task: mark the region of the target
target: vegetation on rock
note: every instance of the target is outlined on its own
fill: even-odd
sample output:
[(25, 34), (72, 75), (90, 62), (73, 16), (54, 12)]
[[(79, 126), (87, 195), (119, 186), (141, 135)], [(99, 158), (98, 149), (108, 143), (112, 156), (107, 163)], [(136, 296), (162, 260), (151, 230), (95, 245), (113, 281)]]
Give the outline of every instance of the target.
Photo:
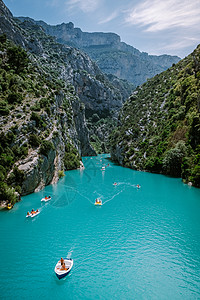
[(175, 176), (182, 177), (185, 182), (191, 182), (195, 186), (200, 187), (200, 45), (196, 50), (190, 55), (169, 69), (149, 80), (141, 86), (137, 88), (124, 105), (120, 115), (118, 126), (113, 132), (110, 137), (110, 145), (112, 158), (119, 161), (122, 165), (139, 170), (145, 170)]
[[(42, 69), (38, 65), (34, 67), (33, 58), (29, 56), (25, 50), (6, 39), (4, 34), (0, 39), (0, 122), (1, 126), (0, 137), (0, 201), (8, 201), (14, 204), (19, 198), (21, 193), (21, 189), (25, 176), (24, 172), (17, 167), (32, 151), (36, 151), (41, 158), (42, 163), (42, 156), (47, 156), (51, 150), (55, 151), (56, 140), (59, 136), (59, 129), (62, 123), (64, 127), (60, 133), (60, 138), (66, 142), (73, 143), (67, 133), (70, 128), (74, 126), (73, 115), (73, 111), (71, 102), (78, 99), (71, 86), (65, 86), (65, 83), (61, 81), (55, 81), (51, 78), (47, 77)], [(63, 164), (64, 170), (76, 168), (80, 165), (80, 156), (75, 146), (71, 145), (70, 149), (67, 145), (65, 152), (73, 158), (70, 167), (66, 163), (67, 160), (65, 156)], [(59, 97), (59, 113), (57, 113), (56, 108), (58, 106), (57, 99)]]

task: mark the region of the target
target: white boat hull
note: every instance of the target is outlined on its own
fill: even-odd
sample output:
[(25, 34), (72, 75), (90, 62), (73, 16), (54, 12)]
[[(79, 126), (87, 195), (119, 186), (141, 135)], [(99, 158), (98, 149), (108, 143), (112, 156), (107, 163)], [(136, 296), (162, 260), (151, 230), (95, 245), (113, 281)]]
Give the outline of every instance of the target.
[(42, 197), (41, 202), (47, 202), (51, 200), (51, 198), (43, 198)]
[(65, 258), (64, 261), (66, 269), (67, 270), (61, 270), (61, 261), (59, 260), (55, 267), (54, 272), (55, 270), (56, 275), (59, 279), (63, 278), (71, 271), (73, 264), (73, 259), (67, 258)]

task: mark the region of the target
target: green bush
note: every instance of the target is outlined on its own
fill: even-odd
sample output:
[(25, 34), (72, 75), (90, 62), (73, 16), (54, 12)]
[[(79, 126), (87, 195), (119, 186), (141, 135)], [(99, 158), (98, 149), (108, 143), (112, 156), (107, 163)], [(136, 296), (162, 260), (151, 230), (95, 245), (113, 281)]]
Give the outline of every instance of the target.
[(48, 99), (46, 98), (42, 98), (40, 101), (40, 107), (43, 108), (48, 107), (50, 103)]
[(167, 151), (163, 160), (163, 169), (165, 173), (169, 175), (181, 177), (181, 167), (183, 159), (186, 155), (187, 153), (187, 149), (184, 142), (183, 141), (179, 141), (175, 147)]
[(13, 70), (18, 74), (25, 71), (28, 65), (28, 58), (27, 54), (25, 50), (19, 46), (14, 46), (7, 49), (9, 50), (7, 52), (8, 56), (8, 63)]
[(190, 179), (196, 187), (200, 187), (200, 161), (199, 164), (195, 166), (193, 170), (192, 169), (192, 173)]
[(23, 182), (25, 178), (24, 172), (21, 170), (20, 170), (15, 166), (12, 172), (9, 176), (7, 180), (7, 183), (10, 185), (14, 184), (17, 185), (22, 185)]
[(33, 147), (39, 147), (39, 146), (41, 142), (40, 137), (35, 134), (30, 134), (29, 139), (29, 144)]
[(10, 112), (7, 106), (3, 106), (5, 107), (0, 107), (0, 114), (1, 116), (5, 116), (9, 115)]
[(52, 142), (51, 141), (43, 140), (41, 144), (39, 153), (43, 155), (48, 156), (48, 154), (50, 150), (54, 150), (55, 148)]
[(65, 153), (64, 158), (64, 163), (66, 170), (70, 170), (78, 168), (80, 165), (80, 161), (75, 154), (71, 153)]
[(12, 93), (10, 93), (7, 98), (7, 100), (9, 104), (21, 103), (23, 99), (22, 95), (18, 93), (14, 92)]
[(65, 176), (64, 171), (63, 170), (59, 170), (58, 173), (58, 177), (61, 178)]
[(70, 170), (75, 169), (79, 167), (80, 167), (80, 162), (81, 158), (77, 150), (72, 144), (69, 143), (65, 145), (65, 150), (64, 161), (64, 165), (66, 169), (66, 170)]
[(10, 187), (5, 183), (4, 182), (0, 182), (0, 200), (4, 200), (10, 202), (11, 204), (15, 204), (17, 201), (17, 196), (15, 192), (14, 188)]

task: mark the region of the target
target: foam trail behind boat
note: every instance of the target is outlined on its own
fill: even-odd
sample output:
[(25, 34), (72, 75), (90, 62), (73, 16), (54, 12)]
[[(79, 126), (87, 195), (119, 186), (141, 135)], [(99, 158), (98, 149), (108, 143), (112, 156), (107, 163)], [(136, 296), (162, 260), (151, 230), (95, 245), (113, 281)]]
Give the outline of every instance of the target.
[(108, 202), (112, 200), (117, 196), (125, 190), (123, 189), (117, 193), (114, 195), (112, 195), (114, 196), (109, 199), (105, 201), (104, 201), (102, 205), (103, 205)]

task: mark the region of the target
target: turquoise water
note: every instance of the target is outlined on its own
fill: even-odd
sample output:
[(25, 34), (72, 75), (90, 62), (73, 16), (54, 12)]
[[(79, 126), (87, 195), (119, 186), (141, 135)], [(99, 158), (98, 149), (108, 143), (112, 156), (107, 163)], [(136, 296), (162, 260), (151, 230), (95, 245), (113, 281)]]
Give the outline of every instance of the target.
[[(1, 236), (0, 259), (0, 299), (150, 299), (200, 299), (200, 190), (183, 184), (179, 179), (122, 168), (110, 162), (105, 155), (91, 158), (83, 158), (85, 170), (77, 170), (66, 172), (66, 176), (60, 180), (58, 184), (46, 187), (43, 191), (26, 196), (11, 211), (0, 211), (0, 232)], [(54, 273), (54, 267), (61, 256), (74, 258), (74, 267), (68, 276), (59, 281)], [(41, 210), (40, 214), (34, 218), (25, 218), (25, 214), (33, 208)], [(39, 201), (46, 195), (52, 195), (52, 201), (45, 203)], [(94, 202), (97, 197), (101, 197), (103, 203), (101, 207), (94, 206)], [(103, 164), (109, 164), (104, 172), (100, 170)], [(136, 188), (137, 183), (141, 185), (140, 189)], [(117, 186), (113, 186), (113, 182), (118, 182)]]

